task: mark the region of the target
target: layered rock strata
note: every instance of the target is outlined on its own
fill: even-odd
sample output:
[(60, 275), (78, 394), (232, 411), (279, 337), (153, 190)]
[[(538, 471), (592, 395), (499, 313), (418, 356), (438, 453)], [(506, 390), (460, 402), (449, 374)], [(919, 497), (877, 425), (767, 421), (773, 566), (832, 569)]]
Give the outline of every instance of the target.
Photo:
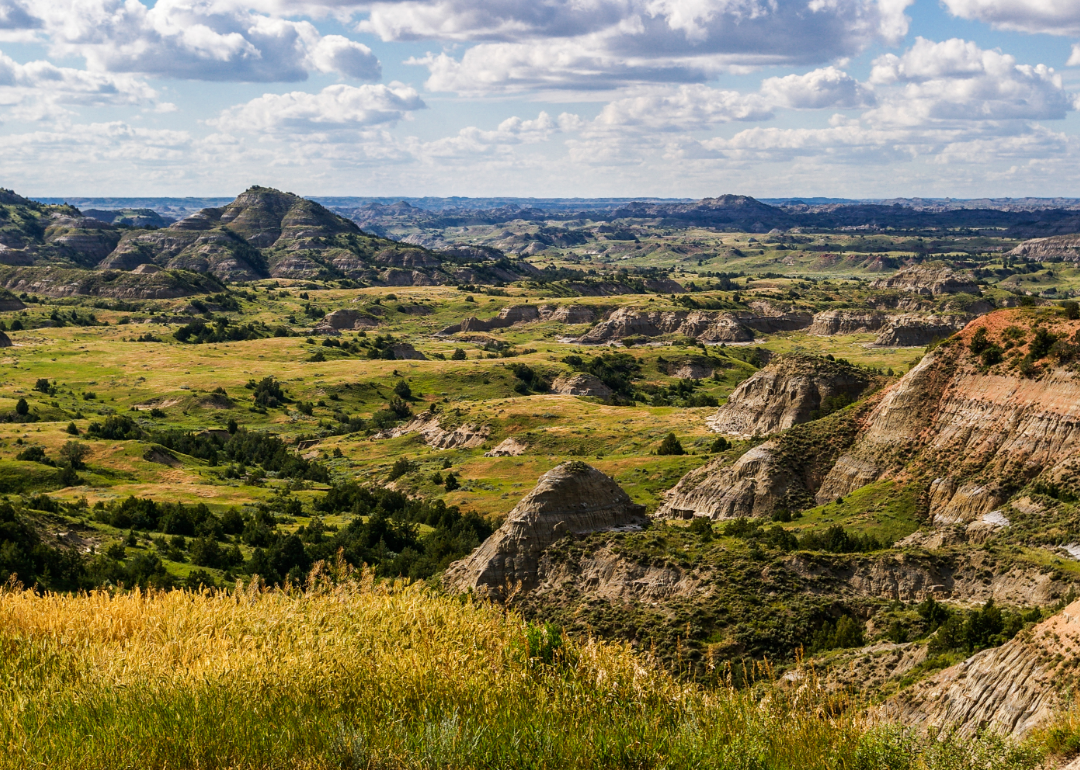
[(876, 279), (871, 285), (872, 288), (882, 290), (897, 290), (922, 295), (936, 295), (963, 293), (980, 295), (980, 289), (973, 275), (968, 271), (956, 271), (940, 261), (906, 268), (889, 277)]
[(739, 385), (724, 404), (707, 422), (710, 429), (719, 433), (744, 437), (774, 433), (821, 416), (830, 405), (838, 406), (855, 401), (871, 386), (872, 379), (868, 373), (856, 367), (812, 356), (790, 354), (777, 357), (765, 367)]
[(982, 651), (901, 693), (886, 704), (887, 717), (923, 728), (956, 729), (963, 735), (973, 735), (977, 730), (988, 729), (1020, 738), (1049, 721), (1063, 703), (1064, 694), (1077, 682), (1076, 666), (1080, 661), (1080, 602), (1073, 602), (1061, 612), (999, 647)]

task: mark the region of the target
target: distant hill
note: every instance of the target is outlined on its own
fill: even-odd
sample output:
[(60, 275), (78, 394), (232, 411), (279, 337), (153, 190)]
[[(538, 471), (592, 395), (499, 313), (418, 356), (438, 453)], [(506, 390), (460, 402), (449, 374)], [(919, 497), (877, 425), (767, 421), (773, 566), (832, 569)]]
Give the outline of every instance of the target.
[[(270, 188), (252, 187), (224, 206), (206, 208), (163, 227), (155, 224), (165, 219), (147, 209), (93, 210), (97, 217), (87, 216), (69, 204), (42, 204), (5, 190), (0, 192), (0, 266), (96, 269), (131, 272), (144, 265), (208, 275), (223, 282), (248, 281), (271, 277), (301, 279), (351, 279), (375, 285), (403, 286), (454, 283), (504, 283), (538, 275), (538, 270), (522, 262), (513, 263), (500, 252), (488, 249), (459, 249), (440, 252), (371, 235), (350, 220), (313, 201)], [(119, 228), (113, 222), (127, 224), (124, 219), (156, 227)]]
[(133, 227), (146, 228), (151, 227), (155, 228), (164, 227), (176, 221), (176, 217), (167, 217), (150, 208), (125, 208), (116, 210), (86, 209), (82, 211), (83, 215), (106, 223)]

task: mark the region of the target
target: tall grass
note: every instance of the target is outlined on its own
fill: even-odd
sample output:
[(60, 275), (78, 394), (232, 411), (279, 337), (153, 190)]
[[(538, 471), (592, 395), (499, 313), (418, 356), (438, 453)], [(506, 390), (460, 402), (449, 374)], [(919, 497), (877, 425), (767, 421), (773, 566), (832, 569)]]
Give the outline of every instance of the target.
[(818, 689), (810, 677), (803, 686), (757, 692), (724, 688), (708, 691), (676, 681), (627, 647), (608, 643), (562, 641), (497, 608), (438, 595), (420, 585), (378, 584), (367, 574), (356, 579), (316, 580), (305, 590), (262, 590), (249, 584), (231, 592), (96, 592), (78, 596), (36, 593), (9, 588), (0, 593), (0, 768), (98, 769), (137, 768), (713, 768), (737, 769), (1020, 768), (1034, 765), (1031, 753), (992, 739), (962, 744), (924, 742), (916, 733), (873, 722)]

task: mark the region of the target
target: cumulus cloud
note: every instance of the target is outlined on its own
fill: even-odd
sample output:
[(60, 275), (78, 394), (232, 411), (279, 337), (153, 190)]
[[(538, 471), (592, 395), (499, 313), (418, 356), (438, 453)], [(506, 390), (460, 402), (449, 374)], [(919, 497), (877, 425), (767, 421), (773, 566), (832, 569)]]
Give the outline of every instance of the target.
[(1070, 58), (1067, 62), (1067, 66), (1080, 66), (1080, 43), (1073, 45)]
[(435, 39), (462, 42), (482, 41), (456, 59), (444, 53), (411, 60), (430, 69), (429, 89), (466, 93), (523, 90), (529, 88), (605, 89), (627, 84), (700, 82), (729, 69), (773, 64), (814, 64), (856, 54), (875, 41), (897, 42), (906, 33), (908, 22), (904, 12), (913, 0), (594, 0), (580, 3), (548, 2), (452, 0), (430, 3), (408, 0), (400, 3), (376, 3), (358, 28), (389, 40)]
[[(84, 57), (90, 70), (138, 73), (169, 77), (216, 81), (283, 82), (304, 80), (310, 71), (332, 72), (365, 81), (380, 78), (380, 65), (368, 47), (338, 35), (322, 37), (312, 23), (256, 13), (241, 5), (215, 0), (158, 0), (151, 7), (138, 0), (42, 0), (21, 16), (12, 11), (0, 17), (10, 25), (38, 28), (55, 55)], [(11, 5), (18, 0), (0, 0)]]
[(763, 97), (777, 106), (799, 109), (854, 108), (869, 106), (875, 103), (873, 92), (846, 73), (834, 67), (821, 68), (804, 75), (791, 75), (766, 79), (760, 88)]
[(875, 60), (871, 76), (871, 83), (898, 86), (900, 90), (883, 100), (880, 108), (867, 114), (868, 119), (878, 122), (917, 125), (935, 121), (1010, 120), (1061, 119), (1077, 107), (1077, 97), (1064, 89), (1061, 76), (1045, 65), (1021, 65), (1010, 55), (982, 49), (973, 42), (955, 39), (941, 42), (933, 42), (921, 38), (902, 56), (888, 54)]
[(296, 91), (284, 94), (267, 94), (222, 112), (220, 117), (206, 122), (222, 131), (294, 133), (353, 131), (379, 125), (392, 124), (404, 119), (409, 113), (427, 107), (414, 89), (400, 85), (365, 85), (357, 87), (340, 84), (327, 87), (317, 94)]
[(0, 101), (6, 117), (20, 119), (40, 119), (70, 112), (69, 106), (136, 105), (150, 103), (156, 96), (156, 92), (142, 80), (130, 75), (117, 75), (60, 67), (46, 61), (33, 61), (22, 65), (0, 52)]
[(735, 121), (752, 121), (767, 120), (773, 116), (769, 103), (758, 94), (744, 94), (734, 91), (714, 89), (701, 85), (680, 86), (675, 92), (654, 92), (613, 101), (604, 107), (595, 121), (597, 127), (614, 126), (640, 128), (665, 131), (696, 131)]
[(546, 112), (541, 111), (536, 119), (528, 120), (514, 116), (505, 120), (494, 130), (485, 130), (475, 127), (462, 128), (456, 135), (424, 143), (416, 143), (414, 148), (417, 155), (446, 160), (457, 159), (467, 159), (495, 154), (507, 154), (515, 145), (534, 144), (547, 141), (564, 126), (573, 126), (577, 117), (565, 113), (555, 120)]
[(39, 28), (42, 21), (30, 13), (22, 2), (15, 0), (0, 0), (0, 30), (30, 30)]
[(382, 77), (381, 65), (369, 47), (338, 35), (328, 35), (320, 39), (311, 50), (310, 57), (316, 70), (326, 73), (338, 73), (358, 80), (375, 81)]
[(1000, 28), (1027, 32), (1074, 36), (1080, 34), (1080, 5), (1074, 0), (942, 0), (950, 12), (959, 17), (984, 22)]

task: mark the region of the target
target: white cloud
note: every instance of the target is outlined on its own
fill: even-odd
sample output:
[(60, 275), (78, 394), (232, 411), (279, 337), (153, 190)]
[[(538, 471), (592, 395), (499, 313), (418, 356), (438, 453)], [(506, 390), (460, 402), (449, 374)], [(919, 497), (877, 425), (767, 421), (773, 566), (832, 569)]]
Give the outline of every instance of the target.
[(945, 5), (953, 14), (962, 18), (980, 21), (1000, 28), (1027, 32), (1074, 36), (1080, 34), (1080, 4), (1073, 0), (943, 0)]
[(41, 119), (70, 113), (70, 106), (134, 105), (150, 103), (156, 96), (156, 92), (142, 80), (130, 75), (117, 75), (60, 67), (46, 61), (33, 61), (22, 65), (0, 52), (0, 103), (4, 108), (4, 117), (19, 119)]
[(720, 124), (736, 121), (754, 121), (767, 120), (773, 116), (768, 101), (756, 94), (744, 94), (734, 91), (713, 89), (702, 85), (685, 85), (672, 92), (653, 92), (614, 101), (605, 106), (595, 121), (595, 127), (611, 127), (615, 126), (667, 131), (694, 131), (708, 129)]
[(150, 7), (137, 0), (45, 0), (34, 3), (26, 17), (13, 17), (11, 23), (37, 27), (55, 55), (84, 57), (90, 70), (139, 73), (166, 77), (218, 81), (283, 82), (304, 80), (310, 71), (332, 72), (363, 80), (379, 79), (380, 65), (368, 47), (337, 35), (322, 37), (312, 22), (258, 14), (241, 5), (217, 0), (158, 0)]
[(455, 59), (445, 52), (411, 60), (430, 69), (429, 89), (468, 93), (549, 89), (599, 90), (630, 84), (700, 82), (728, 69), (775, 64), (812, 64), (854, 55), (876, 41), (896, 42), (906, 33), (908, 22), (903, 12), (914, 0), (594, 0), (574, 3), (456, 0), (426, 3), (409, 0), (401, 3), (375, 3), (369, 17), (357, 27), (388, 40), (436, 39), (460, 42), (480, 42)]
[(316, 70), (327, 73), (338, 73), (358, 80), (375, 81), (381, 78), (381, 65), (369, 47), (338, 35), (329, 35), (321, 38), (311, 51), (310, 56)]
[(871, 90), (844, 72), (832, 66), (802, 75), (791, 75), (766, 79), (761, 86), (762, 95), (774, 105), (795, 109), (852, 108), (871, 106), (876, 101)]
[(400, 85), (365, 85), (357, 87), (340, 84), (327, 87), (317, 94), (296, 91), (284, 94), (266, 94), (247, 103), (227, 109), (217, 118), (206, 122), (222, 131), (263, 131), (281, 134), (352, 131), (378, 125), (393, 124), (405, 118), (409, 113), (427, 107), (414, 89)]
[(1068, 60), (1066, 66), (1080, 66), (1080, 43), (1073, 45), (1070, 58)]
[(496, 154), (508, 154), (514, 146), (545, 142), (562, 130), (562, 126), (574, 126), (578, 117), (564, 113), (557, 122), (546, 112), (541, 111), (535, 120), (524, 120), (516, 116), (506, 119), (493, 131), (470, 127), (460, 130), (457, 135), (423, 143), (414, 143), (413, 147), (416, 154), (425, 158), (446, 160), (459, 159), (468, 159)]
[(1061, 119), (1077, 107), (1077, 97), (1064, 89), (1061, 76), (1045, 65), (1019, 65), (1013, 56), (979, 48), (975, 43), (956, 39), (935, 43), (921, 38), (902, 57), (890, 54), (875, 59), (870, 82), (881, 85), (895, 85), (899, 90), (881, 98), (881, 108), (866, 115), (869, 120), (886, 124), (919, 125), (937, 121), (987, 121)]

